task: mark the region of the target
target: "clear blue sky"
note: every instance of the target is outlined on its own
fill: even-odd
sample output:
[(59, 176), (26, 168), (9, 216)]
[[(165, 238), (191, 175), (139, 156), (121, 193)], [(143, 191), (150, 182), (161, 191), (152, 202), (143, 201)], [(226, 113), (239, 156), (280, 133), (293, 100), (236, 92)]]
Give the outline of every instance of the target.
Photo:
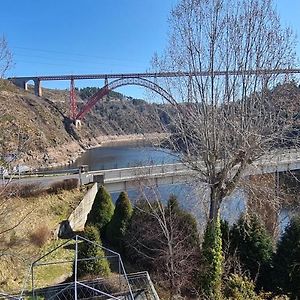
[[(25, 0), (10, 0), (1, 2), (0, 17), (0, 34), (4, 34), (14, 55), (15, 67), (8, 75), (13, 76), (68, 74), (143, 72), (149, 70), (151, 57), (156, 52), (161, 53), (167, 42), (168, 18), (171, 8), (176, 4), (177, 0)], [(275, 0), (283, 23), (291, 26), (300, 37), (300, 0)], [(126, 87), (119, 91), (134, 97), (142, 97), (144, 93), (142, 89)], [(43, 82), (43, 86), (62, 88), (68, 87), (68, 82)], [(102, 82), (94, 82), (79, 81), (75, 84), (80, 87), (90, 85), (102, 85)], [(298, 54), (300, 49), (298, 45)]]

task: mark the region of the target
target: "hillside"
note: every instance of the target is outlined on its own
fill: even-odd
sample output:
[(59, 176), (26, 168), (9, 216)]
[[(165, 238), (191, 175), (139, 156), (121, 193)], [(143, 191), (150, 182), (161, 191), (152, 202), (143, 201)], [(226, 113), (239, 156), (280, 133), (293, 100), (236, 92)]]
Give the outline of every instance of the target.
[[(133, 135), (163, 132), (163, 126), (171, 123), (165, 110), (169, 109), (166, 105), (150, 104), (145, 101), (128, 97), (116, 92), (111, 92), (109, 96), (100, 101), (86, 116), (80, 129), (76, 129), (68, 120), (69, 110), (69, 90), (43, 89), (43, 97), (34, 96), (33, 89), (25, 91), (16, 87), (8, 81), (2, 80), (0, 84), (0, 156), (7, 155), (6, 159), (11, 159), (16, 156), (18, 160), (14, 164), (19, 163), (34, 167), (47, 166), (73, 161), (79, 153), (92, 146), (98, 145), (105, 140), (109, 139), (111, 135)], [(295, 116), (295, 131), (288, 133), (294, 140), (299, 134), (299, 109), (300, 87), (293, 82), (277, 86), (269, 92), (268, 97), (272, 99), (272, 105), (265, 108), (269, 111), (291, 109)], [(79, 109), (87, 101), (88, 97), (96, 92), (98, 88), (86, 88), (76, 91)]]
[[(34, 96), (32, 89), (25, 91), (16, 87), (9, 82), (1, 80), (0, 85), (0, 138), (1, 152), (18, 157), (20, 163), (35, 167), (42, 165), (48, 165), (71, 160), (81, 151), (100, 142), (103, 136), (112, 135), (138, 134), (161, 132), (161, 124), (156, 112), (157, 107), (142, 100), (128, 98), (118, 93), (113, 93), (106, 99), (97, 105), (86, 117), (83, 122), (82, 127), (78, 130), (67, 122), (69, 97), (69, 91), (62, 90), (43, 89), (43, 97)], [(81, 99), (77, 90), (77, 100), (80, 107), (87, 99)]]
[[(28, 274), (30, 263), (55, 247), (62, 242), (56, 238), (56, 231), (59, 223), (68, 218), (70, 214), (82, 199), (83, 195), (86, 193), (86, 189), (80, 190), (76, 188), (71, 190), (60, 190), (55, 193), (50, 193), (44, 192), (37, 196), (4, 198), (2, 194), (1, 203), (0, 215), (5, 216), (5, 221), (0, 222), (0, 228), (1, 232), (0, 237), (0, 291), (20, 291), (23, 287), (24, 279)], [(61, 266), (57, 265), (52, 267), (50, 273), (44, 276), (44, 280), (49, 284), (55, 282), (59, 276), (72, 271), (72, 266)], [(73, 258), (73, 251), (65, 249), (61, 255), (60, 259), (67, 257)], [(11, 230), (4, 232), (5, 229), (10, 228), (17, 224), (21, 220), (23, 221)]]

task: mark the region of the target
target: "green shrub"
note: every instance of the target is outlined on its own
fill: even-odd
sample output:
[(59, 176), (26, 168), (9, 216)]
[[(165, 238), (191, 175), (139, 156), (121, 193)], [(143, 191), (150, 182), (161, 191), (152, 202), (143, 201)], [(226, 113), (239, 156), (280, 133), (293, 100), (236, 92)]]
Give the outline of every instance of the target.
[(273, 262), (274, 267), (273, 276), (273, 281), (274, 287), (277, 292), (286, 294), (290, 294), (292, 299), (300, 299), (300, 216), (299, 216), (292, 219), (290, 223), (287, 227), (282, 237), (278, 243), (277, 251), (274, 257)]
[(96, 244), (85, 241), (82, 241), (78, 246), (78, 259), (93, 258), (89, 260), (78, 260), (77, 269), (78, 277), (82, 277), (86, 275), (95, 275), (108, 276), (110, 273), (110, 268), (108, 260), (104, 257), (105, 253), (101, 247), (101, 242), (99, 233), (98, 229), (94, 226), (89, 225), (85, 227), (84, 237), (89, 240), (96, 243)]
[(261, 298), (256, 294), (255, 290), (255, 286), (253, 282), (246, 277), (241, 276), (237, 274), (231, 274), (226, 282), (225, 286), (224, 295), (228, 300), (260, 300)]
[(177, 227), (182, 229), (183, 230), (186, 237), (185, 244), (186, 242), (187, 247), (193, 247), (197, 246), (198, 247), (200, 243), (199, 238), (197, 223), (197, 222), (194, 216), (190, 213), (180, 208), (178, 201), (175, 195), (171, 195), (169, 198), (166, 209), (166, 215), (170, 218), (169, 222), (171, 226), (172, 224), (172, 218), (176, 218), (176, 225)]
[(222, 294), (221, 290), (222, 286), (223, 262), (222, 247), (222, 235), (221, 230), (220, 219), (218, 218), (216, 222), (209, 222), (205, 231), (203, 244), (202, 248), (203, 256), (204, 274), (200, 274), (201, 282), (201, 287), (205, 295), (211, 299), (217, 300), (222, 299)]
[(104, 234), (106, 225), (110, 222), (114, 212), (114, 205), (112, 201), (112, 199), (110, 195), (103, 186), (101, 186), (98, 191), (95, 197), (91, 210), (88, 215), (87, 218), (87, 224), (95, 225), (99, 230), (102, 234)]
[(114, 213), (111, 220), (108, 224), (106, 230), (106, 236), (109, 242), (113, 245), (117, 246), (121, 251), (124, 236), (125, 236), (130, 219), (133, 211), (132, 206), (127, 194), (125, 192), (121, 192), (116, 202)]
[(179, 294), (186, 296), (194, 295), (195, 287), (198, 278), (195, 278), (199, 268), (199, 241), (196, 221), (191, 215), (179, 208), (176, 198), (174, 197), (169, 200), (167, 207), (158, 201), (140, 201), (135, 205), (125, 238), (126, 248), (126, 258), (137, 267), (139, 271), (148, 270), (160, 284), (164, 288), (170, 292), (169, 297)]
[(252, 215), (250, 216), (243, 216), (239, 219), (238, 223), (234, 225), (230, 231), (230, 240), (232, 253), (236, 252), (245, 271), (249, 271), (250, 278), (253, 280), (257, 280), (257, 287), (260, 288), (268, 285), (269, 277), (268, 279), (267, 273), (269, 273), (273, 250), (273, 245), (271, 236), (268, 233), (266, 229), (260, 221), (257, 216)]

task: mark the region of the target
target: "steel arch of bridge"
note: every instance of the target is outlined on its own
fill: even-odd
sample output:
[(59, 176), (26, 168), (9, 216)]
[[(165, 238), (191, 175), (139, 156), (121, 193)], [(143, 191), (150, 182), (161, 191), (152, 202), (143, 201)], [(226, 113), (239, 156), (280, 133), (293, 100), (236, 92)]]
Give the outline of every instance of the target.
[(157, 84), (151, 81), (144, 78), (140, 78), (132, 77), (134, 78), (127, 77), (125, 78), (121, 78), (108, 83), (89, 99), (88, 101), (77, 114), (75, 118), (77, 120), (82, 120), (85, 116), (96, 104), (99, 101), (111, 91), (119, 87), (129, 85), (134, 85), (141, 86), (147, 88), (157, 93), (161, 96), (172, 105), (176, 105), (176, 102), (172, 96), (164, 89)]

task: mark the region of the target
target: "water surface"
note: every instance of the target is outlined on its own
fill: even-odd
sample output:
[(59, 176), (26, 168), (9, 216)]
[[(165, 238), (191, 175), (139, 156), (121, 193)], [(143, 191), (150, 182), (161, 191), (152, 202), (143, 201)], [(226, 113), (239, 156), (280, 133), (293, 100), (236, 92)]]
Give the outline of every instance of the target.
[[(157, 164), (174, 163), (179, 161), (179, 157), (170, 150), (152, 147), (132, 146), (123, 146), (114, 146), (94, 148), (87, 151), (75, 162), (77, 166), (82, 165), (88, 165), (90, 170), (95, 170), (119, 168)], [(173, 185), (165, 185), (157, 187), (149, 187), (142, 190), (129, 191), (128, 194), (132, 202), (138, 201), (139, 199), (144, 198), (155, 200), (159, 199), (165, 203), (167, 202), (171, 194), (176, 195), (181, 207), (194, 214), (197, 219), (200, 223), (207, 218), (208, 204), (208, 192), (204, 185), (196, 181), (192, 182)], [(232, 223), (236, 220), (245, 208), (245, 197), (242, 191), (235, 191), (234, 194), (223, 202), (222, 213), (224, 217)], [(113, 193), (112, 197), (114, 201), (118, 198), (119, 193)]]

